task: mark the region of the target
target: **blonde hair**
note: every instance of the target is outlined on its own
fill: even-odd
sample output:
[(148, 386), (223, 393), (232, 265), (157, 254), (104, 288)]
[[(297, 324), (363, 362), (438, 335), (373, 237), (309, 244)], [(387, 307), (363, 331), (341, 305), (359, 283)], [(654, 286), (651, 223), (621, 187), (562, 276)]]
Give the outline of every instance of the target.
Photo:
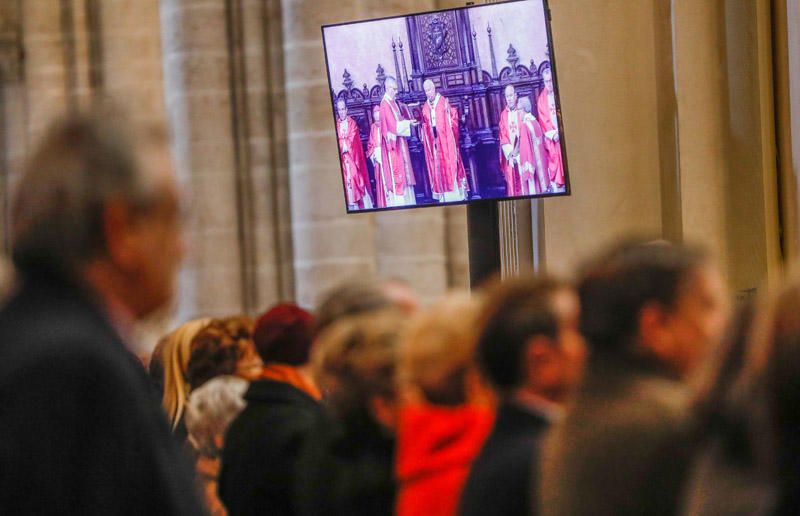
[(186, 375), (191, 352), (191, 343), (198, 332), (208, 325), (211, 319), (205, 318), (186, 322), (162, 338), (157, 345), (156, 352), (160, 357), (163, 364), (163, 371), (164, 379), (162, 404), (174, 430), (184, 413), (188, 397), (189, 389)]
[(257, 354), (253, 340), (253, 320), (245, 315), (213, 319), (198, 332), (194, 336), (191, 342), (191, 352), (186, 370), (186, 379), (191, 390), (197, 388), (207, 381), (217, 376), (231, 374), (236, 374), (238, 363), (251, 352), (255, 357)]
[(396, 396), (394, 376), (396, 361), (396, 349), (404, 324), (405, 317), (397, 309), (387, 309), (344, 318), (332, 324), (320, 334), (312, 349), (311, 360), (312, 370), (329, 408), (339, 417), (344, 418), (366, 409), (370, 399), (377, 397), (392, 399)]
[(419, 392), (428, 402), (445, 405), (456, 405), (468, 401), (469, 393), (468, 376), (473, 373), (477, 378), (477, 369), (475, 363), (475, 349), (477, 338), (477, 322), (482, 304), (477, 298), (465, 293), (457, 293), (449, 295), (418, 315), (412, 320), (399, 348), (398, 379), (401, 390), (405, 393)]

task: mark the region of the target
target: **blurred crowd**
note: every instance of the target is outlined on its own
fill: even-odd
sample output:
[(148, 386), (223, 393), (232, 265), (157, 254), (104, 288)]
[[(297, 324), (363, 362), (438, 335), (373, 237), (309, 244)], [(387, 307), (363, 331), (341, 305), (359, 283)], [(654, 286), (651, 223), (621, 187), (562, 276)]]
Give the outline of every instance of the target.
[(569, 279), (540, 276), (491, 281), (471, 292), (452, 292), (423, 307), (409, 285), (400, 279), (358, 279), (334, 287), (309, 311), (289, 302), (270, 307), (255, 318), (240, 314), (184, 322), (161, 339), (144, 365), (129, 350), (132, 324), (168, 303), (182, 253), (179, 191), (171, 174), (165, 135), (156, 129), (133, 129), (105, 113), (71, 116), (53, 126), (24, 170), (12, 207), (11, 241), (15, 278), (0, 313), (0, 510), (3, 514), (424, 515), (520, 515), (799, 514), (800, 506), (800, 374), (800, 279), (790, 277), (756, 301), (733, 306), (716, 262), (702, 247), (632, 238), (613, 243), (585, 258)]

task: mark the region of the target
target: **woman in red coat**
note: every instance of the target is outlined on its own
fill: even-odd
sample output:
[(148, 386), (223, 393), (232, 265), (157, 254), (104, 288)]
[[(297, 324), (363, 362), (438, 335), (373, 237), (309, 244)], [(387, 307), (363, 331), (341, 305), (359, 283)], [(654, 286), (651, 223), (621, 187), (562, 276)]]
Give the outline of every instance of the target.
[(397, 446), (396, 469), (399, 484), (396, 511), (397, 516), (442, 516), (456, 514), (461, 491), (473, 460), (479, 451), (493, 424), (493, 415), (488, 391), (481, 384), (474, 361), (475, 324), (480, 303), (463, 294), (448, 297), (415, 319), (399, 349), (398, 376), (402, 400), (397, 428)]

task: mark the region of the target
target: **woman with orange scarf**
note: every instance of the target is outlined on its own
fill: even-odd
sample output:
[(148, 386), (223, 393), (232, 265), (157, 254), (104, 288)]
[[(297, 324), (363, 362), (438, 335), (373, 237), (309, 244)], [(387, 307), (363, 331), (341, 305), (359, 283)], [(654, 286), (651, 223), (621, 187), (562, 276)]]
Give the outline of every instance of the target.
[(283, 304), (274, 307), (258, 319), (253, 336), (256, 348), (264, 364), (260, 379), (252, 382), (244, 397), (247, 405), (243, 412), (235, 419), (227, 431), (219, 483), (219, 495), (231, 514), (267, 513), (276, 515), (293, 514), (291, 503), (291, 479), (297, 450), (321, 411), (318, 402), (320, 394), (308, 371), (308, 364), (313, 332), (313, 318), (310, 313), (292, 304)]

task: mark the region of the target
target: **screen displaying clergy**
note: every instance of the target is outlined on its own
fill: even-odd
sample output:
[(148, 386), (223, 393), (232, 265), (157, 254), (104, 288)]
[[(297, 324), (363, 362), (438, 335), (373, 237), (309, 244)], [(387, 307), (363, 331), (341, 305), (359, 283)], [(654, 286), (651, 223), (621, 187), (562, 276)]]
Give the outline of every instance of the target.
[(345, 101), (341, 99), (336, 102), (337, 114), (337, 130), (344, 186), (348, 206), (350, 210), (372, 209), (373, 205), (370, 194), (370, 186), (367, 166), (358, 126), (354, 119), (347, 114), (347, 107)]
[(407, 139), (411, 137), (411, 129), (419, 125), (417, 121), (407, 117), (396, 99), (398, 87), (395, 77), (387, 77), (385, 81), (385, 93), (380, 103), (381, 167), (389, 180), (386, 204), (390, 207), (416, 205), (415, 185), (416, 185)]
[(506, 0), (499, 2), (322, 26), (322, 32), (331, 108), (339, 143), (341, 172), (331, 169), (331, 174), (342, 179), (344, 204), (341, 197), (336, 202), (349, 213), (435, 206), (528, 197), (557, 197), (571, 194), (556, 63), (547, 9), (547, 0)]
[(465, 200), (468, 188), (466, 175), (459, 149), (459, 114), (457, 108), (450, 105), (448, 99), (439, 94), (433, 81), (427, 78), (422, 85), (427, 99), (422, 108), (422, 121), (421, 134), (432, 195), (439, 202), (455, 202)]

